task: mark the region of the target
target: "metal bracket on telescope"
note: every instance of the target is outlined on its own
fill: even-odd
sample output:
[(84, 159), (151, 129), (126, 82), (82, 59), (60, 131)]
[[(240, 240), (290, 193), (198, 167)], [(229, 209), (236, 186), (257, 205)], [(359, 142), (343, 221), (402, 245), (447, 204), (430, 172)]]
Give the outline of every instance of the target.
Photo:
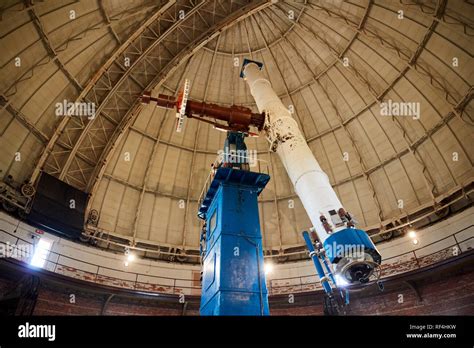
[(242, 65), (240, 73), (240, 78), (244, 78), (244, 70), (245, 66), (251, 63), (252, 63), (256, 64), (259, 68), (261, 71), (263, 67), (263, 63), (256, 61), (255, 61), (245, 58)]
[(181, 91), (179, 93), (176, 108), (177, 106), (176, 121), (176, 130), (177, 132), (181, 132), (183, 127), (186, 110), (187, 103), (190, 89), (190, 80), (186, 79), (183, 86)]

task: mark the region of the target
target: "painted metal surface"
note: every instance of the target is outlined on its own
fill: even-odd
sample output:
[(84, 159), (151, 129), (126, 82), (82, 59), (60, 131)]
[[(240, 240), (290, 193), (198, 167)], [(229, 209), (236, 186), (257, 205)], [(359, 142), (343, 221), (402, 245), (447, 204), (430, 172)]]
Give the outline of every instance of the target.
[(219, 167), (217, 171), (206, 197), (201, 206), (199, 216), (206, 220), (207, 228), (205, 254), (203, 258), (203, 268), (202, 289), (200, 315), (269, 315), (268, 296), (265, 278), (262, 242), (259, 219), (257, 197), (270, 178), (265, 174), (223, 167)]
[(150, 91), (145, 91), (140, 98), (141, 103), (148, 104), (152, 101), (156, 103), (157, 106), (170, 109), (176, 108), (181, 124), (181, 130), (184, 116), (191, 118), (195, 118), (201, 121), (212, 124), (217, 128), (223, 130), (248, 133), (250, 132), (250, 126), (256, 127), (258, 130), (262, 130), (265, 119), (264, 114), (260, 113), (253, 113), (250, 108), (234, 105), (228, 107), (210, 103), (188, 100), (186, 104), (182, 104), (180, 99), (177, 100), (172, 96), (160, 94), (156, 97), (152, 97)]
[[(343, 252), (337, 257), (328, 257), (333, 264), (338, 264), (335, 269), (336, 276), (340, 272), (347, 282), (367, 281), (374, 269), (381, 262), (381, 258), (373, 243), (365, 232), (354, 228), (355, 222), (352, 216), (346, 212), (331, 185), (328, 178), (316, 160), (289, 109), (285, 107), (261, 71), (263, 67), (262, 63), (246, 59), (243, 63), (241, 76), (246, 80), (260, 112), (266, 115), (264, 130), (270, 145), (270, 150), (277, 153), (309, 217), (320, 242), (324, 245), (326, 252), (334, 252), (328, 249), (335, 243), (338, 250), (342, 247)], [(360, 254), (345, 253), (348, 247), (362, 249)], [(308, 234), (304, 235), (308, 248), (312, 245)], [(315, 267), (324, 275), (319, 259)], [(325, 243), (330, 239), (332, 243)]]
[(311, 259), (312, 259), (318, 274), (321, 284), (323, 287), (326, 293), (331, 293), (332, 289), (322, 267), (321, 263), (315, 250), (313, 244), (307, 231), (303, 231), (303, 237), (306, 243)]
[[(326, 251), (326, 254), (332, 263), (337, 263), (338, 259), (351, 252), (357, 253), (357, 251), (362, 250), (366, 253), (373, 255), (373, 258), (380, 263), (380, 255), (372, 241), (365, 231), (352, 228), (348, 228), (329, 236), (323, 244)], [(351, 251), (343, 250), (347, 246), (351, 246), (354, 250)]]
[(245, 78), (250, 88), (251, 93), (255, 100), (259, 111), (266, 113), (267, 119), (264, 127), (270, 144), (271, 150), (276, 152), (285, 168), (292, 183), (322, 243), (329, 236), (320, 219), (322, 214), (330, 222), (329, 210), (338, 211), (342, 204), (332, 188), (326, 175), (321, 168), (303, 137), (296, 121), (291, 115), (290, 111), (285, 107), (273, 89), (270, 83), (262, 74), (260, 66), (250, 61), (243, 69)]

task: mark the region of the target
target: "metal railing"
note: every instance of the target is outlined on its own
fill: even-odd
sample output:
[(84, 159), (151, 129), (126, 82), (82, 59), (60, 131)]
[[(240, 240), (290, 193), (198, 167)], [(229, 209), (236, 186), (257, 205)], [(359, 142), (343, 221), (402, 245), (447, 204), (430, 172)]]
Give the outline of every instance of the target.
[[(121, 269), (104, 266), (82, 260), (53, 251), (49, 251), (48, 256), (45, 262), (43, 269), (59, 274), (68, 275), (60, 271), (64, 270), (84, 274), (80, 277), (70, 275), (71, 277), (93, 282), (98, 284), (109, 285), (116, 283), (122, 283), (122, 286), (114, 285), (123, 288), (150, 291), (149, 288), (160, 288), (162, 293), (180, 294), (187, 290), (191, 294), (195, 289), (199, 295), (201, 287), (192, 285), (179, 284), (180, 282), (192, 284), (195, 280), (186, 278), (182, 278), (159, 276), (142, 273), (127, 271)], [(18, 247), (20, 242), (31, 246), (35, 245), (29, 241), (19, 237), (0, 228), (0, 232), (15, 238), (14, 244), (9, 244), (13, 248)], [(106, 270), (133, 275), (132, 277), (113, 277), (109, 275), (102, 274), (101, 270)], [(156, 282), (147, 282), (139, 281), (139, 277), (144, 277), (156, 279)], [(87, 265), (87, 268), (95, 268), (95, 273), (83, 268), (77, 268), (78, 264)], [(70, 266), (71, 263), (66, 260), (75, 262), (74, 267)], [(9, 245), (1, 240), (0, 245)], [(54, 255), (58, 257), (51, 257)]]
[(269, 168), (268, 161), (252, 157), (244, 156), (238, 154), (228, 153), (223, 153), (217, 156), (213, 163), (211, 164), (211, 168), (209, 173), (204, 184), (198, 199), (198, 207), (200, 207), (205, 196), (208, 191), (216, 172), (218, 168), (222, 165), (224, 156), (233, 157), (237, 157), (240, 159), (248, 159), (250, 164), (249, 165), (249, 170), (269, 175)]
[[(201, 286), (192, 284), (200, 281), (194, 279), (160, 276), (128, 271), (121, 269), (104, 266), (82, 260), (50, 250), (44, 269), (59, 274), (66, 275), (99, 284), (154, 293), (181, 294), (183, 293), (199, 295)], [(474, 239), (473, 235), (460, 241), (456, 236), (474, 226), (470, 225), (443, 238), (419, 248), (384, 259), (382, 266), (383, 273), (395, 265), (403, 271), (382, 274), (382, 278), (388, 275), (398, 274), (421, 268), (445, 259), (457, 256), (473, 248), (469, 245), (463, 251), (462, 244)], [(310, 291), (321, 288), (318, 277), (314, 275), (310, 275), (284, 278), (273, 279), (267, 280), (269, 295)], [(426, 255), (418, 255), (422, 250), (453, 237), (454, 243)], [(14, 238), (14, 244), (8, 244), (15, 249), (21, 242), (31, 246), (34, 244), (0, 228), (0, 232)], [(125, 275), (133, 275), (130, 277), (121, 277), (106, 275), (103, 271), (109, 271), (118, 272)], [(409, 256), (407, 261), (391, 263), (387, 261), (405, 258)], [(141, 281), (140, 277), (145, 277), (155, 281)], [(75, 263), (74, 267), (70, 266), (71, 262), (66, 262), (71, 260)], [(431, 258), (438, 253), (441, 258)], [(3, 240), (0, 245), (8, 245)], [(82, 268), (78, 268), (79, 265), (87, 265)], [(58, 257), (50, 257), (54, 254)], [(91, 267), (95, 271), (90, 271)]]

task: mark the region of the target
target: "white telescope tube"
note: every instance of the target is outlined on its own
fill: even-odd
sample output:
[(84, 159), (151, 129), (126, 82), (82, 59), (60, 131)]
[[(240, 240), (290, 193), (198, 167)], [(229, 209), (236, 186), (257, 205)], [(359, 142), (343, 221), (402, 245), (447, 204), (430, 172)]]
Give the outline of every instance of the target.
[(320, 218), (322, 214), (331, 225), (333, 233), (347, 226), (337, 228), (331, 224), (332, 220), (329, 211), (333, 210), (337, 212), (343, 206), (330, 184), (328, 177), (322, 170), (302, 135), (297, 123), (289, 111), (283, 104), (272, 88), (270, 82), (264, 78), (260, 68), (254, 63), (248, 63), (243, 70), (244, 77), (256, 102), (259, 112), (265, 112), (267, 116), (264, 129), (271, 144), (271, 149), (276, 151), (288, 174), (322, 244), (329, 235), (322, 223)]

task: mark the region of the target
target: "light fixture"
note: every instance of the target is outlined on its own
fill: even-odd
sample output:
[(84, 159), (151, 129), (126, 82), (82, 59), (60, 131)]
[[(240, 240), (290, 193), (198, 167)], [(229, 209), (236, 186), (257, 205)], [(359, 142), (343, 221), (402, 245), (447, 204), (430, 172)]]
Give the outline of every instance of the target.
[(416, 245), (420, 242), (416, 239), (413, 239), (413, 244)]
[(411, 229), (408, 233), (408, 236), (413, 239), (414, 238), (416, 238), (416, 232), (412, 230)]
[(335, 277), (336, 285), (341, 288), (345, 287), (349, 284), (344, 277), (339, 274), (336, 274)]
[(134, 253), (131, 252), (129, 247), (126, 247), (124, 252), (125, 258), (124, 265), (127, 266), (128, 266), (130, 262), (134, 261), (136, 257)]
[(273, 269), (273, 264), (271, 263), (265, 263), (264, 266), (264, 270), (266, 275), (272, 273)]
[(30, 264), (31, 266), (38, 267), (43, 267), (47, 259), (48, 254), (52, 245), (52, 241), (48, 240), (44, 238), (39, 239), (39, 240), (35, 246), (34, 253), (31, 259)]

